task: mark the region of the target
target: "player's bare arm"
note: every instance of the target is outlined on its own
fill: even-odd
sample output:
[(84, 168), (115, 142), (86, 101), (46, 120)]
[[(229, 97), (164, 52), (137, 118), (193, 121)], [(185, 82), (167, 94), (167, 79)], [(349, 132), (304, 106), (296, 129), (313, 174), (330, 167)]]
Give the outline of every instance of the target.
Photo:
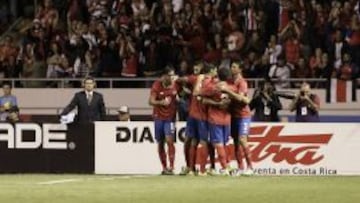
[(154, 106), (168, 106), (170, 103), (170, 101), (166, 99), (157, 100), (155, 95), (151, 95), (149, 99), (149, 105)]
[(194, 96), (198, 96), (200, 94), (201, 90), (201, 85), (205, 77), (205, 75), (203, 74), (201, 74), (197, 76), (197, 80), (193, 90), (193, 94)]
[(243, 93), (238, 93), (234, 91), (226, 84), (219, 84), (218, 86), (217, 84), (217, 89), (218, 89), (223, 92), (228, 94), (230, 97), (230, 98), (234, 99), (239, 102), (246, 104), (249, 104), (250, 102), (250, 100), (248, 96), (247, 96)]
[(201, 101), (203, 104), (208, 105), (217, 106), (223, 109), (226, 109), (229, 105), (231, 102), (232, 101), (228, 98), (224, 98), (219, 101), (216, 101), (212, 99), (208, 98), (202, 98)]

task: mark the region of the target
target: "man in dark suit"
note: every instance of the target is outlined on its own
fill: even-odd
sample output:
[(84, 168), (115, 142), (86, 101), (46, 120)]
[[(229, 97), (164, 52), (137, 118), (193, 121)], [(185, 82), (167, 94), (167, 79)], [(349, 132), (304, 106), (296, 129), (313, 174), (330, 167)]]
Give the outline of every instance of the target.
[(81, 123), (90, 123), (94, 121), (100, 121), (105, 119), (106, 112), (103, 98), (102, 94), (94, 91), (95, 85), (95, 81), (92, 77), (88, 77), (83, 80), (84, 91), (79, 92), (75, 94), (72, 100), (69, 105), (67, 105), (61, 114), (62, 116), (67, 114), (71, 111), (76, 107), (78, 112), (76, 122)]

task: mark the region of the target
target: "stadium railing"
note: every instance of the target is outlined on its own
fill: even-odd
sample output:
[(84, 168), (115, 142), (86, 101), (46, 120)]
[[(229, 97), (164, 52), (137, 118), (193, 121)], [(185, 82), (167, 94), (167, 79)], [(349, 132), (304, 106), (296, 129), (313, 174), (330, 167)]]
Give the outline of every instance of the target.
[[(38, 87), (42, 88), (47, 87), (46, 83), (57, 84), (53, 87), (60, 88), (73, 88), (80, 87), (79, 85), (83, 79), (81, 78), (7, 78), (2, 80), (6, 81), (11, 82), (12, 86), (16, 88), (28, 88), (24, 84), (28, 82), (38, 82), (44, 83)], [(151, 84), (158, 78), (152, 77), (139, 77), (135, 78), (95, 78), (98, 84), (98, 87), (105, 88), (144, 88), (151, 87)], [(289, 78), (291, 79), (281, 80), (273, 79), (274, 82), (289, 82), (291, 87), (295, 86), (295, 83), (307, 82), (311, 84), (315, 87), (321, 89), (325, 88), (327, 83), (327, 79), (319, 78)], [(251, 88), (258, 88), (261, 83), (265, 79), (255, 78), (247, 78), (248, 83)]]
[[(96, 78), (97, 83), (99, 88), (103, 88), (111, 90), (112, 88), (123, 89), (127, 88), (131, 89), (136, 88), (150, 88), (152, 84), (157, 78), (153, 77), (141, 77), (139, 78)], [(34, 82), (44, 82), (42, 83), (50, 82), (58, 84), (57, 88), (59, 90), (63, 88), (67, 90), (78, 88), (81, 88), (81, 78), (9, 78), (5, 81), (11, 82), (14, 88), (22, 91), (26, 91), (26, 87), (19, 86), (19, 83)], [(64, 104), (58, 105), (58, 104), (41, 107), (29, 105), (23, 105), (21, 109), (26, 114), (54, 114), (58, 115), (62, 110)], [(328, 85), (328, 81), (326, 79), (310, 78), (293, 78), (284, 81), (286, 82), (290, 82), (293, 87), (294, 83), (298, 84), (305, 81), (311, 84), (317, 84), (313, 88), (318, 91), (321, 91), (324, 98), (325, 90)], [(151, 108), (146, 105), (142, 106), (136, 105), (131, 106), (132, 102), (128, 103), (128, 104), (131, 109), (133, 114), (141, 115), (146, 114), (151, 114)], [(346, 107), (345, 109), (343, 105), (325, 105), (322, 107), (322, 111), (326, 111), (347, 112), (351, 113), (350, 111), (355, 110), (351, 107)], [(257, 88), (264, 80), (257, 78), (248, 79), (251, 89)], [(110, 103), (107, 107), (107, 114), (114, 115), (118, 107), (116, 102)], [(40, 87), (39, 92), (46, 89), (50, 90), (52, 88)], [(289, 89), (291, 93), (295, 92), (297, 88)], [(68, 85), (72, 83), (77, 84), (76, 87)], [(288, 106), (285, 103), (284, 106)]]

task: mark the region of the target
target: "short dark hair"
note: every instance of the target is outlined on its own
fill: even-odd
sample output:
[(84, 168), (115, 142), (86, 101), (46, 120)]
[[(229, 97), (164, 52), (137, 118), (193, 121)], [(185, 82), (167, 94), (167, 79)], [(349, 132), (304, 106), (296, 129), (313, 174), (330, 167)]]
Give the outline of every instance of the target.
[(204, 64), (203, 68), (201, 72), (202, 74), (206, 74), (211, 72), (211, 70), (216, 69), (216, 66), (210, 63), (204, 63)]
[(162, 75), (169, 75), (170, 73), (175, 71), (175, 70), (172, 66), (168, 65), (169, 66), (166, 66), (162, 72)]
[(279, 55), (277, 59), (280, 60), (281, 60), (285, 62), (286, 62), (286, 57), (284, 53), (283, 53)]
[(241, 70), (242, 69), (243, 69), (244, 64), (243, 61), (238, 60), (235, 60), (231, 61), (231, 64), (237, 64)]
[(83, 81), (84, 82), (88, 80), (90, 80), (94, 82), (95, 82), (95, 79), (94, 78), (90, 76), (86, 76)]
[(218, 77), (220, 81), (226, 81), (230, 79), (231, 79), (232, 75), (230, 70), (227, 68), (222, 68), (218, 69)]
[(194, 66), (199, 65), (204, 65), (204, 62), (201, 60), (197, 60), (194, 62)]
[(84, 82), (86, 80), (90, 80), (95, 81), (95, 78), (94, 78), (90, 76), (86, 76), (84, 79)]
[(12, 84), (10, 82), (4, 81), (2, 84), (3, 89), (5, 86), (10, 86), (8, 87), (12, 88)]
[(270, 77), (264, 77), (264, 81), (260, 83), (260, 89), (263, 90), (264, 90), (265, 84), (269, 84), (271, 86), (271, 90), (275, 91), (276, 89), (276, 88), (273, 81), (272, 81)]

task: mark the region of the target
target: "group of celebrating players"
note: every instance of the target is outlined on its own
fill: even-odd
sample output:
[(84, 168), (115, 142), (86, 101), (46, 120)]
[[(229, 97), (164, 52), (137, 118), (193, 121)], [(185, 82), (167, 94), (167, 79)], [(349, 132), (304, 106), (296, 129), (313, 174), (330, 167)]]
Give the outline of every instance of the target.
[[(182, 77), (175, 76), (174, 68), (166, 68), (159, 80), (155, 81), (151, 89), (149, 104), (153, 106), (153, 115), (155, 127), (155, 137), (158, 144), (158, 152), (160, 161), (162, 165), (162, 174), (167, 175), (174, 174), (175, 149), (174, 140), (174, 118), (176, 117), (177, 101), (177, 95), (182, 88), (186, 87), (190, 94), (189, 114), (186, 125), (186, 136), (184, 144), (184, 150), (186, 165), (181, 172), (182, 175), (192, 175), (205, 176), (209, 174), (228, 175), (253, 175), (253, 169), (247, 139), (250, 128), (251, 115), (249, 106), (248, 89), (246, 80), (242, 77), (242, 68), (240, 63), (232, 62), (230, 69), (226, 68), (218, 68), (214, 65), (201, 62), (197, 62), (194, 66), (194, 73), (188, 76)], [(237, 169), (230, 169), (229, 164), (229, 155), (232, 153), (227, 150), (226, 146), (229, 141), (231, 135), (234, 143), (234, 152), (238, 165)], [(214, 162), (215, 150), (220, 164), (220, 169), (216, 171)], [(210, 171), (206, 167), (210, 155), (211, 164)], [(246, 167), (244, 166), (243, 157), (246, 161)], [(166, 151), (165, 144), (168, 146)]]

